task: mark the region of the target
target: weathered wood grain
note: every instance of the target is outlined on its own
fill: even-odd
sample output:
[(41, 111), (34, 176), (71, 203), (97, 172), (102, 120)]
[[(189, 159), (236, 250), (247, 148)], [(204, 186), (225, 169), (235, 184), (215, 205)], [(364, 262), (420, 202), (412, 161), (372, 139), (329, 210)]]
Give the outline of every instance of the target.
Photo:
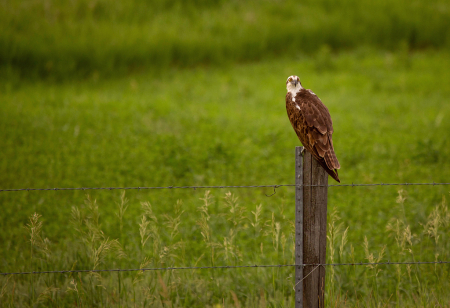
[[(305, 150), (303, 160), (303, 243), (303, 264), (318, 264), (326, 262), (326, 231), (327, 223), (326, 219), (327, 213), (327, 187), (319, 187), (310, 185), (328, 185), (328, 175), (321, 165), (316, 161), (308, 151)], [(321, 266), (305, 266), (303, 270), (303, 306), (297, 307), (314, 308), (324, 307), (325, 273), (325, 268)], [(298, 237), (300, 232), (296, 232)]]

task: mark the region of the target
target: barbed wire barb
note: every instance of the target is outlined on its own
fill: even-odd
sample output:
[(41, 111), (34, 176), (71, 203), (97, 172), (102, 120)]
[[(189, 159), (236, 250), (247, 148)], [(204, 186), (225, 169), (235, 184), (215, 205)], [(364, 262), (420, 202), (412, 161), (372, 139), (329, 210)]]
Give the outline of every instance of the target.
[(273, 189), (273, 193), (269, 195), (265, 194), (267, 196), (265, 197), (270, 197), (276, 194), (276, 189), (280, 186), (274, 186)]

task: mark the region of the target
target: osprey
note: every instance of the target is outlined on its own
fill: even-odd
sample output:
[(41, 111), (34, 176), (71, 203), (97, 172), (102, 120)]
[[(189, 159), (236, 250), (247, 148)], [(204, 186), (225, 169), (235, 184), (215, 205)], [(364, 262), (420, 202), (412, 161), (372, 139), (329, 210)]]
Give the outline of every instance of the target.
[(338, 175), (337, 169), (340, 169), (340, 165), (335, 154), (332, 141), (332, 136), (333, 130), (331, 117), (327, 108), (315, 94), (310, 90), (304, 89), (301, 84), (298, 76), (289, 76), (286, 82), (287, 89), (286, 102), (286, 108), (289, 119), (299, 139), (303, 145), (312, 155), (333, 179), (340, 182)]

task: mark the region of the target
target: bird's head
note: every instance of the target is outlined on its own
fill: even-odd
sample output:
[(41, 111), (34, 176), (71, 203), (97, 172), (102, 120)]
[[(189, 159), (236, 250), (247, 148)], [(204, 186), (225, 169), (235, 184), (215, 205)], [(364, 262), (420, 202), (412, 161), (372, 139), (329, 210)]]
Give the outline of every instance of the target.
[(292, 75), (287, 78), (286, 84), (287, 90), (292, 92), (296, 92), (302, 88), (300, 80), (298, 76)]

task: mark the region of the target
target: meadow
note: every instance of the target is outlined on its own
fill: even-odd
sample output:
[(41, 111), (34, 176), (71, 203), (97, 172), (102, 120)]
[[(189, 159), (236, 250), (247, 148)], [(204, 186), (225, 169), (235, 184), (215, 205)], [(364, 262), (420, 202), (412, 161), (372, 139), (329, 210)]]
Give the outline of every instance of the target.
[[(244, 2), (162, 2), (117, 1), (112, 7), (105, 1), (40, 1), (0, 2), (0, 188), (120, 187), (294, 184), (294, 147), (300, 145), (286, 115), (284, 99), (286, 77), (297, 73), (304, 87), (312, 89), (328, 107), (333, 119), (335, 149), (342, 167), (339, 173), (343, 184), (449, 182), (450, 170), (449, 118), (450, 114), (449, 5), (444, 1), (375, 3), (346, 1), (340, 5), (327, 1), (305, 2)], [(42, 191), (0, 192), (0, 240), (0, 273), (27, 271), (273, 264), (293, 264), (294, 188), (280, 187), (272, 197), (273, 188), (217, 189)], [(0, 302), (2, 307), (281, 307), (293, 306), (293, 267), (267, 268), (79, 273), (0, 276)], [(418, 261), (450, 260), (450, 237), (449, 186), (393, 186), (385, 187), (329, 187), (327, 262)], [(450, 307), (449, 264), (427, 265), (327, 267), (326, 298), (328, 307)]]
[[(253, 185), (294, 183), (294, 147), (299, 144), (285, 114), (284, 99), (285, 76), (298, 71), (305, 87), (313, 89), (329, 107), (334, 121), (336, 151), (343, 167), (341, 173), (342, 183), (448, 182), (448, 156), (449, 106), (444, 103), (450, 91), (447, 85), (450, 64), (446, 52), (394, 53), (363, 50), (319, 58), (301, 57), (246, 64), (225, 68), (172, 69), (163, 75), (142, 74), (107, 80), (88, 80), (64, 83), (30, 82), (14, 88), (4, 84), (1, 107), (1, 188), (34, 187), (103, 187), (191, 185)], [(87, 191), (2, 192), (1, 236), (2, 272), (41, 270), (121, 268), (255, 264), (292, 264), (293, 188), (279, 188), (273, 197), (271, 189), (211, 190), (206, 199), (204, 190), (127, 191), (122, 199), (122, 191)], [(2, 301), (8, 305), (82, 305), (89, 306), (134, 305), (213, 306), (241, 304), (245, 306), (285, 306), (292, 302), (292, 268), (145, 273), (62, 275), (2, 277)], [(329, 213), (335, 225), (334, 244), (329, 249), (329, 260), (334, 246), (334, 261), (364, 261), (379, 254), (381, 260), (446, 260), (449, 250), (447, 197), (449, 188), (445, 186), (417, 187), (329, 188)], [(369, 306), (429, 302), (448, 303), (448, 265), (409, 268), (357, 269), (335, 268), (329, 271), (327, 297), (330, 303)], [(42, 223), (38, 236), (30, 236), (31, 225)], [(353, 279), (363, 279), (364, 285), (354, 286)], [(31, 221), (34, 212), (42, 216)]]
[(347, 0), (337, 2), (329, 0), (309, 0), (301, 1), (289, 0), (237, 1), (177, 0), (131, 1), (83, 0), (42, 1), (38, 0), (12, 1), (2, 0), (0, 4), (0, 74), (9, 78), (47, 78), (57, 80), (96, 75), (107, 77), (145, 71), (149, 68), (164, 71), (168, 66), (193, 67), (200, 65), (231, 65), (237, 62), (275, 59), (282, 55), (294, 56), (298, 52), (314, 55), (324, 44), (333, 50), (347, 50), (363, 46), (394, 50), (404, 43), (412, 49), (450, 48), (449, 8), (446, 0), (416, 1), (404, 0), (389, 1)]

